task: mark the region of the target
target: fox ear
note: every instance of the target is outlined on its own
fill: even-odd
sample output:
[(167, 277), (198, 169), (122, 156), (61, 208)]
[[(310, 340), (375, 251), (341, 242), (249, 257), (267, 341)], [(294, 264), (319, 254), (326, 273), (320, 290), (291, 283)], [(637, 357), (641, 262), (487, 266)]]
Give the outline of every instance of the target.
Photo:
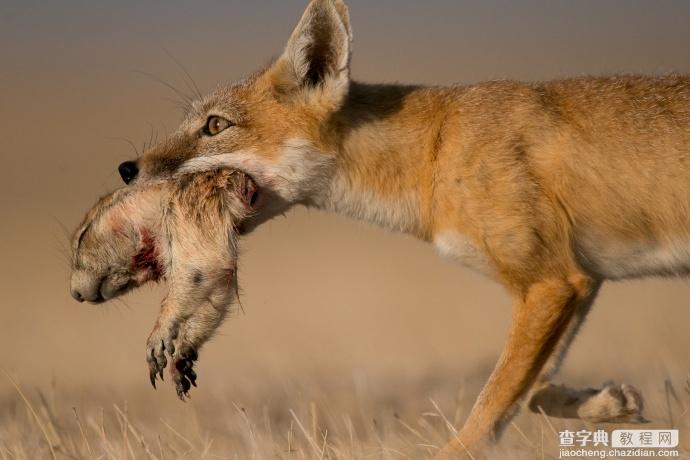
[(352, 36), (347, 5), (341, 0), (312, 0), (292, 34), (282, 55), (272, 67), (273, 85), (279, 93), (286, 93), (303, 88), (310, 89), (322, 88), (325, 95), (340, 99), (346, 94), (349, 84), (349, 73)]

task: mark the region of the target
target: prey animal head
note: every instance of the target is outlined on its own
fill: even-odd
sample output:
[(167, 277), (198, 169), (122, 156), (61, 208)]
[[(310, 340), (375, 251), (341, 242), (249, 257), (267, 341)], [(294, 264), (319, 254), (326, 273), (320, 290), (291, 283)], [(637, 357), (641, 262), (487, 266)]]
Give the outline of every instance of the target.
[[(165, 276), (170, 267), (170, 221), (166, 216), (175, 216), (174, 232), (186, 225), (195, 228), (202, 225), (223, 227), (229, 226), (229, 233), (237, 233), (237, 228), (245, 217), (250, 214), (256, 191), (256, 186), (250, 177), (240, 172), (223, 170), (180, 176), (173, 181), (136, 187), (125, 187), (101, 198), (88, 213), (73, 237), (72, 247), (70, 292), (76, 300), (97, 304), (119, 296), (149, 281), (156, 281)], [(216, 213), (204, 213), (209, 206), (215, 207)]]

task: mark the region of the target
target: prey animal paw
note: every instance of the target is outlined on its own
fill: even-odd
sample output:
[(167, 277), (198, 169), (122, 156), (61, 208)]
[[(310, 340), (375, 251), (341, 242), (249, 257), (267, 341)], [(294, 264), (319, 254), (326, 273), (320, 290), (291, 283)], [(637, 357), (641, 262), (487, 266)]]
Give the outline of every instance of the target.
[(196, 383), (197, 375), (193, 368), (194, 364), (198, 358), (198, 353), (194, 347), (185, 344), (178, 346), (177, 352), (173, 355), (173, 365), (170, 370), (172, 374), (178, 397), (183, 401), (189, 397), (189, 391), (192, 386), (197, 387)]
[(168, 363), (166, 353), (172, 357), (175, 353), (175, 346), (174, 342), (178, 335), (179, 326), (175, 324), (170, 324), (162, 325), (157, 323), (147, 340), (146, 357), (149, 368), (149, 377), (152, 385), (156, 389), (156, 381), (158, 376), (163, 381), (163, 372)]

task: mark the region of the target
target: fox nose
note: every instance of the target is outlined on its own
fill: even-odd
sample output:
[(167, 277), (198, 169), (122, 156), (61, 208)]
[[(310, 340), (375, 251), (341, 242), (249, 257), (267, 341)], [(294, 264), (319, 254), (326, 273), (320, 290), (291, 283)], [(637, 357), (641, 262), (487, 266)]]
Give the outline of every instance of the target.
[(119, 165), (118, 170), (121, 177), (125, 184), (129, 184), (133, 180), (135, 179), (138, 174), (139, 170), (137, 163), (134, 161), (125, 161)]

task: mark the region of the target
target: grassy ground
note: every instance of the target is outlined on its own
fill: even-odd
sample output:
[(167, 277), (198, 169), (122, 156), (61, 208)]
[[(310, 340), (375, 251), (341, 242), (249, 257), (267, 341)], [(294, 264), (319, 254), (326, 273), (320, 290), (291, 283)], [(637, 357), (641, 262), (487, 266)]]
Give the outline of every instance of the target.
[[(202, 384), (187, 404), (176, 401), (168, 385), (163, 385), (156, 394), (142, 385), (127, 389), (101, 388), (78, 389), (61, 387), (59, 383), (25, 387), (8, 375), (4, 375), (0, 403), (0, 459), (84, 458), (123, 459), (140, 458), (145, 459), (221, 458), (225, 459), (270, 458), (299, 459), (430, 458), (461, 423), (484, 376), (479, 375), (464, 379), (466, 384), (458, 386), (451, 383), (461, 381), (460, 376), (431, 374), (424, 380), (399, 377), (372, 381), (360, 376), (339, 380), (300, 379), (276, 383), (263, 382), (205, 389)], [(499, 445), (478, 453), (477, 458), (523, 459), (558, 458), (558, 430), (601, 429), (610, 431), (623, 425), (594, 426), (575, 420), (552, 419), (523, 409), (507, 428)], [(690, 435), (690, 392), (681, 372), (675, 380), (669, 375), (649, 380), (640, 388), (646, 399), (646, 415), (651, 421), (645, 428), (680, 428), (681, 458), (690, 458), (685, 438)]]

